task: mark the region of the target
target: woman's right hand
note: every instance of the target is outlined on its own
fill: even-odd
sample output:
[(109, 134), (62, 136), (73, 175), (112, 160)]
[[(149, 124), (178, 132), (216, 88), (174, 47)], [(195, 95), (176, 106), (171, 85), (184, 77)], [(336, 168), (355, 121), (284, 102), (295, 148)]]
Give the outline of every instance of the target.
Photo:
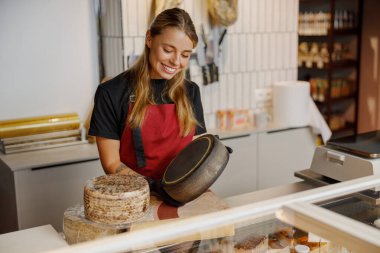
[(119, 174), (140, 176), (140, 175), (121, 162), (119, 153), (120, 145), (120, 141), (118, 140), (110, 139), (102, 137), (96, 137), (96, 141), (100, 158), (101, 163), (104, 170), (106, 174), (113, 174), (117, 173)]

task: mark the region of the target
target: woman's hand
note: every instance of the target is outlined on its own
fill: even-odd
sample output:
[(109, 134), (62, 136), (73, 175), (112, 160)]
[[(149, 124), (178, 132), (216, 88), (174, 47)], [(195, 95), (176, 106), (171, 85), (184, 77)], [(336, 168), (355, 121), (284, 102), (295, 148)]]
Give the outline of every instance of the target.
[(116, 174), (125, 175), (142, 176), (131, 169), (126, 165), (124, 163), (120, 162), (120, 165), (116, 168), (115, 172)]
[(120, 141), (101, 137), (96, 137), (96, 140), (99, 154), (101, 163), (104, 170), (106, 174), (115, 174), (115, 173), (127, 175), (140, 175), (121, 162), (119, 153), (120, 145)]

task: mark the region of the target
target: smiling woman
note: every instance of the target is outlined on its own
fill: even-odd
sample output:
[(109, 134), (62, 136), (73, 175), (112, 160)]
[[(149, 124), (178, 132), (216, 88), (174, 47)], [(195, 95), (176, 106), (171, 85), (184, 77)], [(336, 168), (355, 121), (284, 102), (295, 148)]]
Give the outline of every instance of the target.
[(146, 33), (144, 52), (131, 68), (98, 87), (95, 97), (95, 104), (89, 134), (97, 137), (97, 143), (101, 161), (106, 174), (118, 173), (123, 174), (138, 174), (154, 180), (160, 180), (169, 162), (186, 146), (192, 141), (193, 137), (206, 132), (199, 88), (197, 84), (185, 79), (185, 70), (188, 65), (191, 53), (198, 43), (198, 38), (192, 21), (187, 12), (178, 8), (172, 8), (164, 11), (157, 16)]

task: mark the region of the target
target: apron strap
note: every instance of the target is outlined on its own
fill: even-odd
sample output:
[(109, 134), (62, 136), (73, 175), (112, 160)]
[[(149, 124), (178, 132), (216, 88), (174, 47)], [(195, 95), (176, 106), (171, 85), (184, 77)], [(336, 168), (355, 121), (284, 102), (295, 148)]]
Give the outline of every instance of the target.
[[(133, 140), (136, 157), (137, 165), (138, 168), (142, 168), (146, 166), (146, 162), (144, 153), (144, 149), (142, 139), (141, 129), (139, 128), (133, 128), (132, 131)], [(133, 108), (133, 105), (135, 101), (135, 95), (130, 95), (130, 101)]]
[(137, 167), (140, 168), (141, 168), (146, 166), (146, 162), (144, 152), (143, 144), (142, 140), (141, 129), (139, 128), (133, 128), (132, 131), (134, 146), (135, 151), (136, 155)]

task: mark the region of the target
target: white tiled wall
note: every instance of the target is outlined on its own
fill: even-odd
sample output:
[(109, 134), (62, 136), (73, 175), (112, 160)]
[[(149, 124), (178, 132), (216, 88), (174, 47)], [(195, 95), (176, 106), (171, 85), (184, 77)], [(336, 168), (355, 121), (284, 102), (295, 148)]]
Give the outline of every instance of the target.
[[(298, 0), (238, 0), (238, 18), (235, 24), (229, 27), (222, 46), (223, 51), (219, 82), (204, 86), (202, 82), (201, 71), (192, 71), (199, 66), (192, 66), (191, 79), (200, 85), (207, 128), (215, 127), (215, 113), (217, 109), (238, 108), (248, 108), (255, 109), (256, 105), (255, 98), (255, 89), (271, 87), (274, 81), (297, 80), (297, 32)], [(113, 27), (107, 26), (102, 29), (122, 29), (122, 48), (118, 50), (104, 47), (107, 55), (112, 53), (112, 57), (117, 58), (114, 64), (108, 63), (110, 68), (106, 67), (106, 75), (113, 76), (126, 69), (126, 56), (133, 52), (139, 54), (143, 50), (145, 33), (148, 26), (148, 18), (152, 0), (103, 0), (103, 5), (114, 10), (116, 6), (121, 6), (122, 28), (117, 25), (121, 17), (116, 12), (113, 17)], [(191, 16), (198, 31), (203, 23), (207, 34), (210, 30), (207, 9), (207, 0), (183, 0), (180, 7), (188, 11)], [(112, 37), (118, 36), (107, 31), (102, 34), (113, 34), (107, 40), (120, 47), (116, 42), (112, 42)], [(124, 56), (117, 56), (118, 51), (124, 52)], [(105, 61), (111, 61), (110, 57), (105, 57)]]

